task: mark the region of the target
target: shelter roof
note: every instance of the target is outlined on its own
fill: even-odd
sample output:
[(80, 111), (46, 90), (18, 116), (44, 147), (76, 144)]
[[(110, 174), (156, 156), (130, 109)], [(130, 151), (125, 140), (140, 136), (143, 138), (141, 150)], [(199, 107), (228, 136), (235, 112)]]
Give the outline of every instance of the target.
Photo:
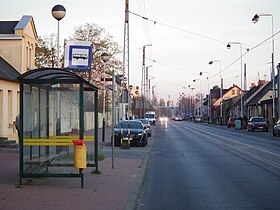
[(87, 81), (83, 78), (76, 74), (70, 71), (65, 69), (55, 68), (41, 68), (39, 69), (31, 70), (19, 76), (18, 79), (20, 83), (27, 84), (41, 84), (48, 85), (68, 83), (69, 84), (85, 84), (85, 89), (92, 90), (98, 90), (99, 88), (94, 84)]

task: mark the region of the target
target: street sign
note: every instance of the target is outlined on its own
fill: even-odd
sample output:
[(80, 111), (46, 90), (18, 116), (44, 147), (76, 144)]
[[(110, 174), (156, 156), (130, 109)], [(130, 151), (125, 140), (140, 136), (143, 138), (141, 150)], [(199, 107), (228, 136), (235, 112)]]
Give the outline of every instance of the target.
[(91, 69), (92, 53), (92, 49), (91, 42), (87, 41), (67, 40), (65, 42), (64, 62), (64, 67), (70, 69), (78, 70), (80, 71), (87, 70)]

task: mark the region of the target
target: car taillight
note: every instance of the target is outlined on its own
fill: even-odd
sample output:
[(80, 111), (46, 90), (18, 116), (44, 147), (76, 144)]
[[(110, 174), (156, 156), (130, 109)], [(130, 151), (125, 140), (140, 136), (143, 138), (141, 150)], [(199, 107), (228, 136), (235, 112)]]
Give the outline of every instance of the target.
[(146, 128), (150, 128), (150, 125), (147, 125)]

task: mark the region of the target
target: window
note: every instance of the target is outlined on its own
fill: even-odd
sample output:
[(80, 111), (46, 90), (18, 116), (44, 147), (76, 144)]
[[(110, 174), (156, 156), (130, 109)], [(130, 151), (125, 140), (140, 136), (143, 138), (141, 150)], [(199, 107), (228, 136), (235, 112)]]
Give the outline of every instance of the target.
[(235, 95), (235, 90), (233, 89), (232, 91), (232, 95)]
[(26, 69), (28, 69), (28, 59), (29, 61), (28, 56), (28, 47), (26, 47), (26, 54), (25, 52), (26, 60)]
[(28, 66), (30, 70), (31, 68), (31, 47), (29, 50), (29, 65)]
[(11, 124), (12, 124), (13, 120), (13, 111), (12, 113), (13, 107), (12, 92), (12, 90), (8, 90), (8, 123)]
[[(0, 127), (3, 127), (2, 122), (3, 124), (3, 102), (4, 104), (3, 95), (3, 90), (0, 90)], [(4, 135), (3, 134), (2, 131), (4, 130), (0, 129), (0, 136)]]

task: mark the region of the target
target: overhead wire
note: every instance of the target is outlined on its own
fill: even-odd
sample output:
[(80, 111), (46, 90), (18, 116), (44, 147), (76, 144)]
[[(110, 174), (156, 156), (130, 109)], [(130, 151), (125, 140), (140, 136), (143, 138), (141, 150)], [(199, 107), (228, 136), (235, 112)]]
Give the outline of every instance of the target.
[[(174, 26), (157, 21), (135, 13), (131, 11), (129, 11), (130, 13), (147, 21), (151, 22), (155, 25), (157, 24), (161, 25), (178, 30), (184, 32), (197, 36), (213, 41), (224, 44), (227, 44), (228, 42), (223, 41), (207, 36), (194, 32), (184, 29)], [(237, 62), (247, 54), (262, 45), (267, 43), (267, 41), (271, 39), (280, 33), (280, 31), (279, 31), (267, 38), (265, 40), (250, 48), (242, 48), (247, 50), (246, 51), (246, 52), (236, 59), (231, 63), (221, 70), (221, 72), (223, 72), (229, 68)], [(221, 73), (219, 72), (208, 78), (208, 79), (212, 78)], [(176, 67), (174, 68), (176, 69), (184, 72), (188, 72)], [(206, 81), (201, 82), (201, 86), (203, 84), (208, 80), (204, 80)], [(147, 59), (151, 60), (155, 62), (155, 60), (154, 60), (147, 58)], [(163, 65), (169, 66), (166, 64), (161, 63)], [(161, 62), (156, 61), (158, 62), (156, 63), (160, 63)], [(277, 41), (279, 39), (278, 37)], [(199, 88), (200, 86), (200, 85), (198, 86)]]
[[(142, 21), (142, 25), (146, 40), (146, 43), (151, 43), (152, 41), (151, 42), (151, 37), (149, 29), (149, 26), (147, 22), (146, 21)], [(146, 13), (145, 0), (138, 0), (138, 6), (141, 14), (145, 16), (146, 16)]]
[(135, 13), (131, 11), (129, 11), (130, 13), (143, 19), (147, 21), (148, 21), (152, 22), (155, 26), (157, 24), (165, 26), (171, 28), (185, 32), (193, 35), (198, 36), (214, 41), (225, 44), (226, 44), (228, 43), (214, 38), (212, 38), (207, 36), (194, 32), (184, 29), (178, 27), (163, 23), (158, 21), (152, 20), (148, 18)]

